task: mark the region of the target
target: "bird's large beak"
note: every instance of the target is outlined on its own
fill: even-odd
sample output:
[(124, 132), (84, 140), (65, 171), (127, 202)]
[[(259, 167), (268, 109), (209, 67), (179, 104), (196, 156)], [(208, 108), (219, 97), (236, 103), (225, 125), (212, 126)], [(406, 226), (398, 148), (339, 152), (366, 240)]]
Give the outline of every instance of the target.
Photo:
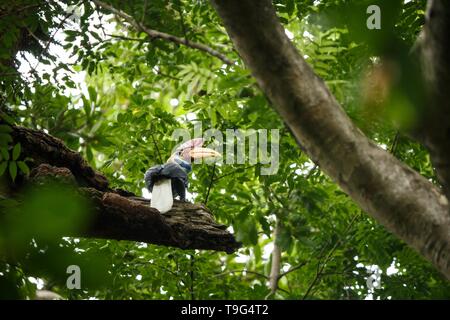
[(221, 157), (221, 154), (218, 152), (212, 149), (199, 147), (197, 147), (190, 150), (189, 154), (191, 158), (195, 159), (199, 159), (216, 158)]

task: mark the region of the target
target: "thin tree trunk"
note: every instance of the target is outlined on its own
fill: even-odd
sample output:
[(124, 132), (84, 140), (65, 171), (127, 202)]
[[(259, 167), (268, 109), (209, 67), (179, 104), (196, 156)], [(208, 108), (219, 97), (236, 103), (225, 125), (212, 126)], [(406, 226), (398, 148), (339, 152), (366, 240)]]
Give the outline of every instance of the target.
[(278, 282), (280, 273), (281, 261), (281, 249), (277, 242), (279, 235), (281, 231), (281, 224), (278, 218), (277, 218), (275, 227), (274, 232), (274, 244), (272, 252), (272, 259), (271, 270), (269, 278), (269, 282), (270, 296), (274, 296), (278, 288)]

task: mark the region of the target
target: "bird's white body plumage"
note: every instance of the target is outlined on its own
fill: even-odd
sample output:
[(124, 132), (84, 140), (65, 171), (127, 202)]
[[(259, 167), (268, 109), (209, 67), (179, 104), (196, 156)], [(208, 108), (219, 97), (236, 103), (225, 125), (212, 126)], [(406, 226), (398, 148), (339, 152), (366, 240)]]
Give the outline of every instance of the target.
[(153, 186), (152, 195), (150, 206), (157, 209), (162, 213), (168, 212), (172, 208), (173, 204), (172, 188), (170, 179), (164, 179), (159, 181)]

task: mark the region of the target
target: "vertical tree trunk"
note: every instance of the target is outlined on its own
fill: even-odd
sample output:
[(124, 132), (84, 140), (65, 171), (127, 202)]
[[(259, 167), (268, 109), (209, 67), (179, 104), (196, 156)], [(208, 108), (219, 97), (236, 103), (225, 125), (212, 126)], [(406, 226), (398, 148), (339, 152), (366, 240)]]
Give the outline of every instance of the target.
[(278, 218), (277, 219), (273, 235), (274, 240), (274, 244), (272, 254), (272, 259), (271, 270), (269, 278), (269, 283), (270, 295), (274, 296), (278, 288), (278, 282), (280, 273), (281, 261), (281, 249), (277, 243), (278, 238), (281, 231), (281, 224)]

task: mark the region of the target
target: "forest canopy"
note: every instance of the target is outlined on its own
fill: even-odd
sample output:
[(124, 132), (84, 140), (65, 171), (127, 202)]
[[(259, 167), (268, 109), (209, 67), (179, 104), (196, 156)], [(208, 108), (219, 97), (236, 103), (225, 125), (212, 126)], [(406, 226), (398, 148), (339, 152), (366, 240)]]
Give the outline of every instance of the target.
[[(450, 299), (450, 244), (448, 202), (450, 174), (448, 103), (429, 111), (430, 101), (441, 101), (442, 88), (427, 90), (429, 83), (448, 77), (448, 60), (428, 79), (418, 58), (427, 12), (426, 1), (274, 0), (255, 1), (157, 0), (66, 0), (0, 0), (0, 299), (34, 299), (45, 290), (65, 299)], [(195, 164), (189, 178), (187, 204), (176, 202), (173, 210), (186, 218), (161, 216), (150, 209), (144, 175), (148, 168), (166, 161), (181, 141), (173, 135), (182, 129), (193, 138), (208, 131), (222, 133), (224, 142), (212, 134), (204, 136), (210, 146), (223, 147), (224, 162)], [(268, 141), (254, 162), (247, 144), (242, 161), (228, 161), (227, 152), (239, 152), (233, 140), (226, 140), (226, 132), (244, 132), (244, 141), (256, 133), (267, 133)], [(366, 10), (373, 3), (381, 11), (381, 28), (370, 29), (368, 19), (377, 12)], [(68, 285), (73, 265), (81, 269), (81, 287)], [(447, 20), (446, 28), (450, 27), (450, 8), (443, 4), (439, 7)], [(339, 144), (348, 132), (362, 142)], [(267, 173), (272, 156), (276, 156), (276, 171)], [(321, 112), (329, 104), (342, 113)], [(328, 135), (330, 126), (344, 134)], [(450, 54), (436, 44), (443, 56)], [(364, 171), (368, 162), (374, 173)], [(404, 175), (412, 178), (403, 184)]]

